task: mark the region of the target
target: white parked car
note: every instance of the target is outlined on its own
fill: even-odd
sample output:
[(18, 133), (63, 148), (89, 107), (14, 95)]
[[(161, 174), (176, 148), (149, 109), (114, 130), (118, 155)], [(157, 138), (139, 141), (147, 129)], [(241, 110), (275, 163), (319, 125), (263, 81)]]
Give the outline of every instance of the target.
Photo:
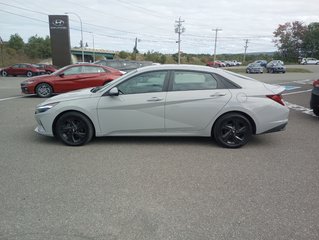
[(59, 95), (48, 99), (36, 107), (35, 117), (38, 124), (35, 131), (41, 134), (49, 136), (55, 136), (67, 145), (82, 145), (90, 141), (92, 137), (111, 136), (197, 136), (214, 137), (217, 142), (224, 147), (235, 148), (245, 145), (253, 134), (260, 134), (283, 130), (288, 122), (289, 111), (281, 97), (284, 87), (266, 84), (247, 77), (219, 69), (201, 66), (189, 65), (159, 65), (140, 68), (129, 73), (101, 87), (80, 90)]
[(319, 60), (318, 60), (314, 58), (302, 58), (301, 62), (299, 63), (301, 64), (305, 64), (303, 65), (310, 64), (319, 64)]

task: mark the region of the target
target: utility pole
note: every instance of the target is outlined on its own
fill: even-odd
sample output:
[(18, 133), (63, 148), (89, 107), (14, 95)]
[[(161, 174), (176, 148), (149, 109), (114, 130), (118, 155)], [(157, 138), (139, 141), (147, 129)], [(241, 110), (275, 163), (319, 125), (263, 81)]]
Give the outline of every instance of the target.
[(3, 47), (4, 43), (1, 37), (0, 38), (1, 51), (1, 55), (2, 65), (4, 68), (4, 60), (3, 51)]
[(212, 29), (212, 31), (215, 31), (215, 40), (214, 55), (214, 61), (213, 59), (214, 63), (215, 64), (216, 59), (216, 55), (217, 41), (217, 37), (218, 31), (222, 31), (222, 29), (215, 28), (217, 29)]
[(182, 23), (186, 21), (182, 20), (181, 21), (181, 17), (178, 18), (180, 19), (174, 22), (176, 22), (175, 29), (175, 33), (179, 34), (178, 35), (178, 41), (175, 42), (178, 43), (178, 64), (180, 64), (180, 47), (181, 39), (180, 37), (183, 32), (185, 32), (185, 28), (183, 26), (182, 28)]
[(245, 39), (245, 46), (244, 47), (245, 51), (244, 52), (243, 63), (244, 65), (246, 58), (246, 54), (248, 46), (248, 44), (249, 40), (247, 39)]

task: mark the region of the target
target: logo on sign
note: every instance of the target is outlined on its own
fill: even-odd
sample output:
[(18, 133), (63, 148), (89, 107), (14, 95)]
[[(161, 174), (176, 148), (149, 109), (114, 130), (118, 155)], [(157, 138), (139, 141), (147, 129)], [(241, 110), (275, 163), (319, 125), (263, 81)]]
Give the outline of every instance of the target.
[(59, 19), (55, 19), (52, 23), (52, 25), (57, 26), (55, 27), (60, 27), (64, 26), (65, 22), (63, 20)]

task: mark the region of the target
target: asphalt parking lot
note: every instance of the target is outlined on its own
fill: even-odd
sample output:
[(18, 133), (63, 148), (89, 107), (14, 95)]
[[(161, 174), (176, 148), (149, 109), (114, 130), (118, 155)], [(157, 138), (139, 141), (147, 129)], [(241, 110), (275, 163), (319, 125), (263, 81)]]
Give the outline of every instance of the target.
[(55, 139), (37, 135), (33, 130), (36, 125), (34, 118), (34, 107), (44, 100), (33, 96), (20, 95), (19, 83), (25, 78), (0, 78), (0, 236), (0, 240), (50, 239), (76, 240), (169, 239), (197, 240), (210, 239), (298, 239), (319, 240), (319, 151), (318, 147), (319, 133), (319, 118), (315, 116), (309, 108), (310, 93), (312, 79), (319, 77), (319, 66), (306, 66), (314, 73), (263, 74), (250, 76), (265, 82), (281, 84), (286, 87), (284, 98), (291, 110), (288, 125), (285, 131), (266, 135), (254, 136), (251, 142), (239, 149), (223, 149), (208, 138), (138, 138), (128, 137), (95, 139), (91, 143), (81, 147), (66, 147)]

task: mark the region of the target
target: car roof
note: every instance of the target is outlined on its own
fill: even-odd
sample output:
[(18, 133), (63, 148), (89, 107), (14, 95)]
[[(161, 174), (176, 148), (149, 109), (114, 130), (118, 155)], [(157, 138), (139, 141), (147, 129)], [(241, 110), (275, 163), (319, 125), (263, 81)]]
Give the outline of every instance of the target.
[(212, 72), (219, 73), (223, 71), (220, 69), (210, 67), (206, 66), (199, 65), (181, 64), (163, 64), (161, 65), (155, 65), (147, 66), (136, 69), (136, 71), (141, 72), (156, 70), (186, 70), (199, 71)]

